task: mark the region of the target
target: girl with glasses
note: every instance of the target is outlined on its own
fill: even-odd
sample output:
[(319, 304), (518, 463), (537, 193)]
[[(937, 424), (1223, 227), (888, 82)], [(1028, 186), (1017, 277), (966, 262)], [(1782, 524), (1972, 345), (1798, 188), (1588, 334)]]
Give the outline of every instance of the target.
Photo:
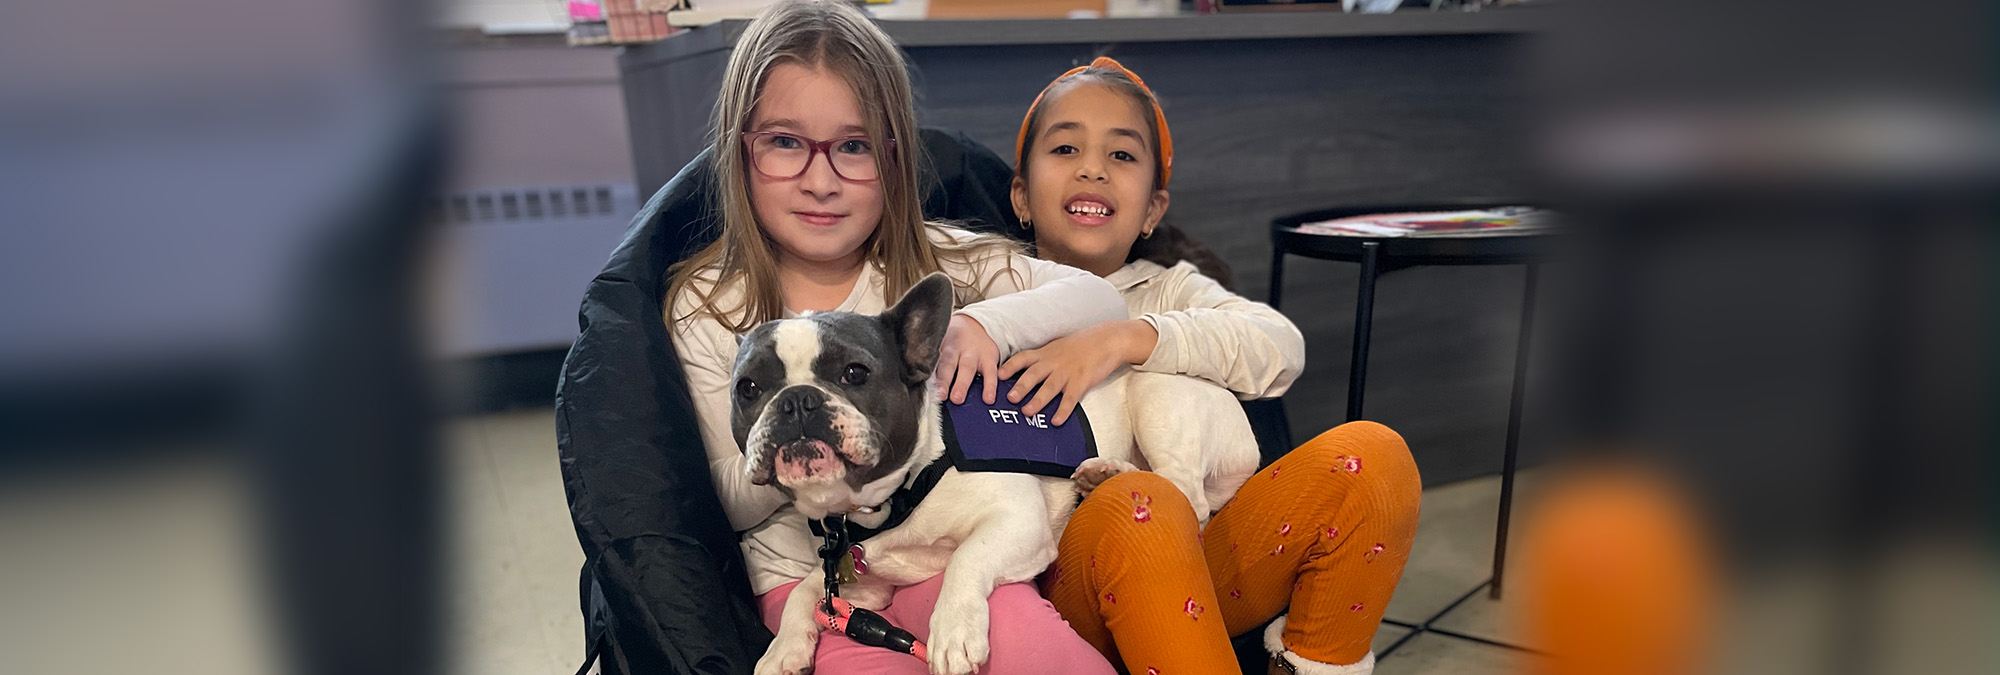
[[(1027, 256), (1009, 239), (978, 235), (922, 219), (917, 184), (917, 127), (903, 57), (888, 37), (847, 3), (790, 1), (773, 6), (746, 28), (730, 58), (715, 113), (713, 149), (720, 237), (671, 271), (664, 317), (685, 370), (716, 489), (733, 528), (740, 532), (749, 575), (767, 626), (779, 632), (779, 616), (794, 584), (821, 571), (807, 521), (775, 487), (750, 484), (731, 426), (730, 376), (737, 354), (737, 336), (764, 321), (815, 311), (879, 313), (925, 275), (941, 270), (953, 279), (959, 307), (950, 321), (937, 371), (940, 393), (962, 403), (967, 394), (994, 401), (999, 358), (1106, 320), (1124, 318), (1125, 304), (1109, 283), (1081, 270)], [(991, 592), (988, 673), (1112, 673), (1109, 663), (1069, 628), (1030, 583), (1014, 583)], [(866, 646), (800, 621), (760, 661), (757, 673), (924, 673), (925, 664), (904, 654)], [(896, 590), (884, 615), (926, 641), (941, 578)], [(776, 653), (803, 640), (818, 641), (804, 653)], [(985, 377), (983, 391), (968, 392), (976, 373)]]

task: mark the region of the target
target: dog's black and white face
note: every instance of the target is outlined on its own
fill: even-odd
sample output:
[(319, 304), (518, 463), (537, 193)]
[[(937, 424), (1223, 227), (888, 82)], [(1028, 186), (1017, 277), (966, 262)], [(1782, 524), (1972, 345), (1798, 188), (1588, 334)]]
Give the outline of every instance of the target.
[(741, 342), (733, 378), (732, 432), (747, 457), (747, 470), (752, 484), (774, 484), (794, 500), (801, 512), (812, 518), (874, 504), (876, 500), (856, 501), (862, 489), (906, 470), (919, 440), (920, 423), (936, 407), (929, 385), (953, 307), (951, 283), (943, 274), (932, 274), (910, 289), (896, 305), (876, 317), (832, 311), (768, 322), (750, 331)]

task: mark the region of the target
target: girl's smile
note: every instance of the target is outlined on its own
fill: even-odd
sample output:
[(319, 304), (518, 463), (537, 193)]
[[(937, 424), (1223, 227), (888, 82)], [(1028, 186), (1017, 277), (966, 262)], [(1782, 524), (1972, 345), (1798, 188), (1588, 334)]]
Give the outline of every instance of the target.
[[(753, 210), (764, 233), (775, 243), (780, 265), (789, 268), (808, 267), (847, 271), (859, 265), (864, 242), (873, 234), (882, 217), (884, 198), (879, 180), (855, 181), (841, 177), (827, 153), (812, 153), (802, 173), (790, 178), (776, 178), (754, 169), (748, 171)], [(862, 107), (847, 82), (832, 71), (786, 62), (772, 67), (746, 131), (788, 134), (800, 139), (831, 139), (866, 136)]]
[(1064, 204), (1064, 211), (1071, 221), (1082, 227), (1099, 227), (1112, 223), (1112, 217), (1117, 211), (1110, 198), (1093, 192), (1082, 192), (1070, 197)]
[(1029, 141), (1022, 177), (1017, 177), (1012, 191), (1017, 215), (1032, 223), (1040, 256), (1105, 276), (1123, 266), (1135, 240), (1150, 233), (1164, 215), (1168, 202), (1167, 191), (1156, 187), (1159, 176), (1158, 161), (1151, 137), (1150, 112), (1129, 96), (1096, 82), (1083, 81), (1055, 88), (1040, 102), (1041, 127)]
[(832, 228), (836, 227), (846, 218), (848, 214), (820, 211), (793, 211), (792, 214), (802, 222), (817, 227)]

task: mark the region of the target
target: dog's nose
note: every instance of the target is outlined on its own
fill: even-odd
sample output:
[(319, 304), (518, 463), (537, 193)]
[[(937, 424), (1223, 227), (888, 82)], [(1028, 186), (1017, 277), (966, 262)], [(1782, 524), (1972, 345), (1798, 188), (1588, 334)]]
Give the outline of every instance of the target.
[(810, 413), (819, 409), (824, 403), (824, 394), (814, 387), (799, 386), (781, 393), (777, 402), (778, 409), (782, 414), (791, 415), (801, 415)]

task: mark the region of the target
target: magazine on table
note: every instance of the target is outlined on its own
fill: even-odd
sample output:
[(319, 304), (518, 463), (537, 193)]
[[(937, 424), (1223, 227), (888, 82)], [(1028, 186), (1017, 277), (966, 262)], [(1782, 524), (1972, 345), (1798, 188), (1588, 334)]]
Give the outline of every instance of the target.
[(1373, 214), (1307, 223), (1296, 228), (1303, 233), (1347, 236), (1424, 238), (1506, 236), (1543, 233), (1553, 227), (1553, 216), (1548, 211), (1531, 207), (1496, 207), (1498, 208), (1442, 212), (1424, 212)]

